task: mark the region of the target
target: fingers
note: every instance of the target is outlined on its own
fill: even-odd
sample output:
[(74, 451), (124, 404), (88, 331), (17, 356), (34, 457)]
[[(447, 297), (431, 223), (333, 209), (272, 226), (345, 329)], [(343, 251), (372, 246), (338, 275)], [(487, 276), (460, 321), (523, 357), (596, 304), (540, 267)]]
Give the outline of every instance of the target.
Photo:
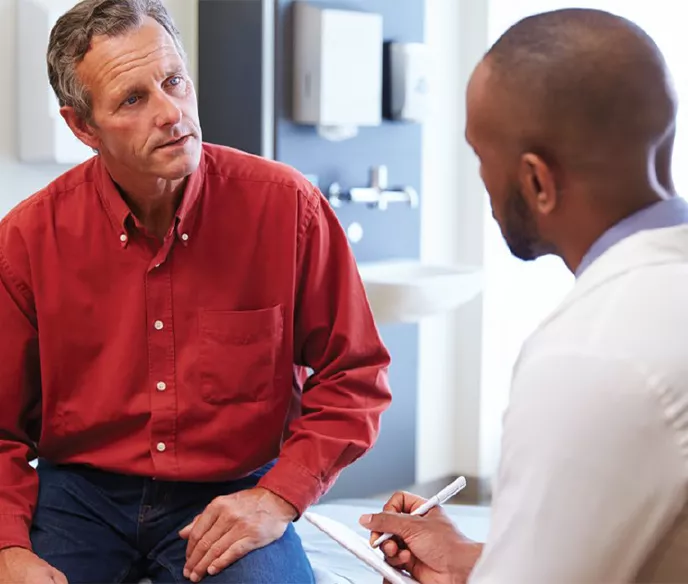
[(187, 524), (181, 531), (180, 529), (179, 536), (183, 539), (188, 539), (189, 536), (192, 530), (200, 516), (200, 514), (195, 516), (191, 523)]
[(382, 543), (380, 548), (385, 555), (390, 558), (394, 557), (400, 552), (400, 548), (396, 541), (392, 539)]
[(402, 568), (408, 559), (409, 554), (406, 554), (406, 556), (401, 556), (401, 553), (399, 556), (391, 557), (385, 557), (385, 561), (389, 564), (395, 567), (404, 569)]
[[(360, 518), (360, 524), (372, 530), (370, 541), (371, 545), (385, 532), (383, 527), (380, 523), (382, 515), (386, 516), (396, 514), (403, 514), (408, 515), (427, 501), (421, 497), (404, 491), (400, 491), (393, 494), (392, 496), (383, 507), (383, 513), (374, 515), (366, 515)], [(386, 531), (398, 535), (402, 535), (393, 531)]]
[(401, 513), (411, 513), (427, 501), (423, 498), (408, 492), (400, 491), (393, 494), (386, 504), (383, 507), (383, 511)]
[(240, 492), (218, 497), (209, 504), (201, 515), (180, 531), (180, 535), (188, 539), (185, 565), (183, 569), (184, 577), (198, 583), (206, 574), (215, 574), (254, 549), (269, 544), (283, 535), (293, 513), (284, 511), (277, 505), (272, 504), (264, 492), (258, 489), (249, 489)]
[(401, 549), (396, 557), (385, 557), (385, 561), (391, 566), (399, 570), (405, 571), (411, 574), (415, 574), (418, 567), (417, 561), (408, 549)]
[[(209, 551), (218, 540), (225, 535), (226, 531), (217, 519), (213, 514), (207, 514), (210, 519), (206, 520), (206, 514), (209, 508), (206, 510), (196, 522), (190, 533), (187, 546), (186, 557), (186, 563), (183, 569), (183, 573), (186, 578), (190, 578), (195, 570), (197, 564)], [(213, 523), (209, 524), (212, 519)]]
[(405, 570), (412, 573), (415, 571), (416, 560), (410, 551), (406, 549), (401, 550), (398, 556), (394, 558), (387, 559), (388, 563), (399, 569)]
[(401, 509), (403, 505), (403, 496), (400, 492), (398, 493), (394, 493), (390, 499), (384, 504), (382, 510), (388, 512), (402, 512), (398, 509)]
[[(369, 543), (372, 547), (376, 547), (375, 542), (384, 534), (375, 531), (371, 531), (370, 540), (369, 538)], [(363, 524), (363, 518), (361, 518), (361, 524)]]
[(391, 565), (395, 567), (400, 567), (405, 569), (404, 567), (410, 560), (412, 556), (411, 552), (407, 549), (403, 548), (394, 540), (389, 540), (383, 543), (380, 547), (385, 557), (385, 560)]
[(390, 533), (403, 539), (414, 533), (417, 528), (418, 521), (423, 518), (403, 513), (383, 512), (376, 514), (362, 516), (360, 520), (361, 525), (372, 531), (380, 533)]
[(187, 561), (191, 557), (198, 543), (212, 527), (218, 518), (219, 512), (211, 503), (200, 515), (196, 517), (190, 525), (190, 531), (188, 537), (188, 542), (186, 554)]
[(412, 554), (409, 550), (405, 549), (407, 550), (401, 550), (398, 557), (399, 561), (406, 565), (411, 565), (414, 559)]
[(218, 573), (232, 563), (245, 555), (255, 547), (250, 538), (246, 537), (236, 540), (237, 534), (236, 530), (231, 530), (220, 538), (211, 546), (203, 557), (199, 560), (191, 571), (190, 579), (194, 582), (197, 582), (207, 574), (213, 575)]
[(209, 575), (214, 575), (225, 569), (225, 568), (243, 557), (255, 549), (255, 545), (249, 538), (244, 538), (230, 545), (227, 550), (210, 564), (207, 571)]
[(54, 568), (52, 568), (52, 572), (51, 574), (52, 578), (52, 582), (56, 584), (68, 584), (68, 581), (65, 575), (60, 571)]

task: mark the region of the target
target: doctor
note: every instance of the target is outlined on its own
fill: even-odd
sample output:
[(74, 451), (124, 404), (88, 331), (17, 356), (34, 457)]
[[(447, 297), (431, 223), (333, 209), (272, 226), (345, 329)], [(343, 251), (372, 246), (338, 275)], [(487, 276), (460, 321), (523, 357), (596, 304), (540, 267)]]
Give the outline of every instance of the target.
[(512, 584), (630, 582), (684, 582), (688, 580), (688, 221), (688, 204), (675, 193), (670, 169), (677, 105), (664, 59), (655, 44), (636, 24), (597, 10), (568, 9), (532, 16), (516, 24), (499, 39), (473, 73), (467, 92), (467, 139), (477, 154), (494, 215), (513, 254), (526, 261), (547, 254), (557, 254), (578, 278), (573, 291), (525, 344), (515, 369), (510, 405), (505, 417), (501, 466), (496, 480), (490, 533), (485, 546), (464, 538), (438, 508), (421, 518), (406, 515), (422, 502), (412, 494), (394, 494), (382, 513), (360, 518), (375, 538), (382, 531), (398, 536), (382, 545), (390, 563), (408, 570), (422, 583), (464, 582)]

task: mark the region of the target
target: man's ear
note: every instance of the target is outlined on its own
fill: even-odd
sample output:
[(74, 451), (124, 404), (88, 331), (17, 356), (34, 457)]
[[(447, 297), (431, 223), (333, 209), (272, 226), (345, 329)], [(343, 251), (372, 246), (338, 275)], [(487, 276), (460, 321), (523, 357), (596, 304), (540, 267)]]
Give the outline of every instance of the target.
[(75, 136), (82, 142), (94, 150), (98, 150), (100, 145), (98, 137), (93, 126), (79, 116), (78, 116), (73, 107), (69, 106), (61, 106), (60, 113), (67, 124)]
[(548, 215), (554, 210), (559, 202), (555, 179), (551, 168), (540, 156), (532, 153), (525, 153), (521, 158), (519, 173), (519, 180), (522, 192), (532, 209), (542, 215)]

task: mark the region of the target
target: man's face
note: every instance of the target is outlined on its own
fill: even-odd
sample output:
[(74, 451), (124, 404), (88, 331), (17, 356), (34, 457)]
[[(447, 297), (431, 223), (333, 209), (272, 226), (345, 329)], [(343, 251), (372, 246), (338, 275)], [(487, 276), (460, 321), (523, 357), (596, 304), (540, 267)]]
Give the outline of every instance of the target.
[(93, 38), (90, 49), (77, 69), (77, 74), (90, 92), (92, 105), (92, 119), (89, 123), (89, 145), (96, 149), (110, 167), (138, 176), (169, 180), (180, 180), (192, 173), (199, 163), (201, 151), (201, 135), (195, 90), (173, 40), (161, 25), (151, 18), (146, 18), (140, 27), (117, 37), (98, 36)]
[(482, 62), (476, 69), (468, 85), (467, 96), (466, 139), (475, 152), (480, 162), (480, 174), (488, 193), (493, 215), (512, 254), (519, 259), (528, 261), (552, 252), (552, 246), (546, 243), (541, 236), (536, 218), (524, 195), (518, 180), (519, 153), (513, 149), (509, 133), (505, 125), (513, 122), (494, 91), (494, 83), (488, 88), (490, 72), (488, 67)]
[(496, 197), (489, 195), (493, 209), (493, 215), (497, 221), (506, 243), (512, 255), (522, 260), (528, 261), (533, 260), (545, 253), (541, 248), (541, 242), (534, 216), (518, 186), (514, 184), (509, 187), (501, 205), (499, 215), (495, 211), (495, 206), (494, 202)]

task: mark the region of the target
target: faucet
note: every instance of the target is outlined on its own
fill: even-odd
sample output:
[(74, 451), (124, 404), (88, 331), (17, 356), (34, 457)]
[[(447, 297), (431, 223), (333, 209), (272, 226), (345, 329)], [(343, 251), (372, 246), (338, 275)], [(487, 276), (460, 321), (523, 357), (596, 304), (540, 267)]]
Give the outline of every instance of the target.
[(394, 189), (388, 189), (387, 166), (382, 165), (371, 168), (370, 179), (370, 187), (353, 187), (347, 192), (343, 191), (338, 183), (332, 183), (328, 190), (328, 200), (333, 207), (341, 207), (344, 202), (353, 203), (361, 203), (380, 210), (387, 210), (389, 203), (399, 202), (406, 203), (412, 208), (418, 208), (419, 198), (416, 190), (410, 186)]

